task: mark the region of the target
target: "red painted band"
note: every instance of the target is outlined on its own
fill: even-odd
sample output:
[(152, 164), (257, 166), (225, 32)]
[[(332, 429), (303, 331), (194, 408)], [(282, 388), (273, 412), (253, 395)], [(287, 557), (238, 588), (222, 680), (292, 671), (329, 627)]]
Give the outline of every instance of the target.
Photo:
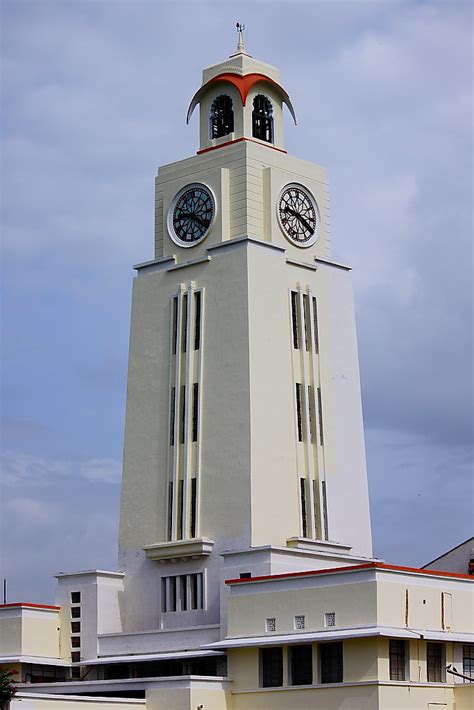
[(57, 606), (47, 605), (42, 604), (28, 603), (18, 602), (16, 603), (0, 604), (0, 608), (12, 608), (16, 607), (29, 608), (37, 608), (53, 610), (57, 610), (59, 611), (61, 607)]

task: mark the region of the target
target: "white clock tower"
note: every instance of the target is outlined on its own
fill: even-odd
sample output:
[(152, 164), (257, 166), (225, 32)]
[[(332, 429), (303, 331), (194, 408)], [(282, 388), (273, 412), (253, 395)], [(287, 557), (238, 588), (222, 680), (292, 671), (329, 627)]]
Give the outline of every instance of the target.
[(281, 85), (278, 70), (249, 56), (240, 41), (235, 54), (203, 71), (203, 82), (190, 103), (188, 121), (198, 105), (200, 112), (200, 147), (195, 156), (160, 168), (156, 180), (155, 259), (138, 265), (133, 294), (120, 537), (120, 564), (125, 573), (122, 606), (123, 632), (132, 634), (149, 629), (162, 630), (163, 648), (195, 648), (224, 634), (226, 598), (222, 579), (360, 563), (372, 555), (357, 349), (350, 268), (330, 261), (328, 186), (324, 168), (287, 155), (283, 140), (283, 108), (296, 118), (288, 95)]

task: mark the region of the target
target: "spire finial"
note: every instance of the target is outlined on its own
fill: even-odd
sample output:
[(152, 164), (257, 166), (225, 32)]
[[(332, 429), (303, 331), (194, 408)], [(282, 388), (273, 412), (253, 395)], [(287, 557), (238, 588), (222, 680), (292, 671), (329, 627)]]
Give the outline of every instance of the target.
[(241, 22), (237, 22), (236, 25), (238, 36), (237, 51), (239, 52), (243, 52), (245, 51), (243, 39), (243, 32), (245, 29), (245, 25), (240, 23)]

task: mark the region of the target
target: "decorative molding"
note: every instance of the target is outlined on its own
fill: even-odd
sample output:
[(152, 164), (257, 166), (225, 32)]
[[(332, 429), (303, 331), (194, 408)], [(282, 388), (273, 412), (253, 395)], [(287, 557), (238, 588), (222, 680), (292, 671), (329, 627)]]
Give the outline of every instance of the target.
[(137, 275), (139, 276), (150, 273), (167, 269), (169, 263), (176, 263), (176, 255), (170, 255), (172, 256), (162, 257), (152, 260), (134, 265), (133, 267), (138, 273)]
[(161, 561), (171, 561), (186, 558), (197, 558), (210, 555), (214, 544), (213, 540), (206, 538), (194, 538), (196, 539), (180, 540), (154, 544), (145, 546), (143, 549), (146, 555), (147, 559)]
[(314, 258), (315, 262), (322, 264), (326, 266), (330, 266), (348, 271), (352, 271), (352, 267), (350, 266), (335, 262), (334, 262), (330, 260), (317, 257)]

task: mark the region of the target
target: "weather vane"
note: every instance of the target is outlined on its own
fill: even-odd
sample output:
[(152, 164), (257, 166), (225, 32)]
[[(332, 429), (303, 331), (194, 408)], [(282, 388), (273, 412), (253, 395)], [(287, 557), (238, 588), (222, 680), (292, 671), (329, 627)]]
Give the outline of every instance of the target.
[(236, 25), (237, 32), (238, 34), (238, 38), (237, 51), (244, 51), (243, 32), (245, 29), (245, 25), (240, 23), (241, 22), (237, 22)]

